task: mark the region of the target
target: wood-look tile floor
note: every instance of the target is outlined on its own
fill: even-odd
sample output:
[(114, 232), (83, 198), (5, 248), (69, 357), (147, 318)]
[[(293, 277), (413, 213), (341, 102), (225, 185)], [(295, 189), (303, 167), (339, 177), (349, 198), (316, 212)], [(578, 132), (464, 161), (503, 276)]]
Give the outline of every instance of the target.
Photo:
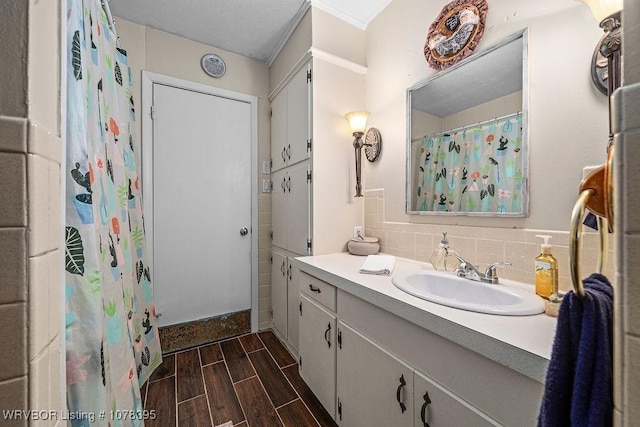
[(248, 427), (261, 426), (337, 426), (299, 375), (298, 365), (272, 331), (261, 331), (165, 356), (163, 362), (141, 389), (145, 410), (155, 410), (156, 418), (145, 422), (148, 427), (214, 427), (231, 421), (234, 426)]

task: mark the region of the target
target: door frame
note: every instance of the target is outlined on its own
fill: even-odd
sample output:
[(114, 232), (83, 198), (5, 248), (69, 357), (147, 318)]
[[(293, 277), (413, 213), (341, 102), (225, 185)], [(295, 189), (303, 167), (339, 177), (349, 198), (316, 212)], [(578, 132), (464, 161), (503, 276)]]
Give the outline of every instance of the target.
[[(258, 187), (257, 183), (258, 155), (258, 97), (206, 85), (169, 76), (146, 71), (142, 71), (142, 88), (141, 123), (142, 127), (141, 156), (142, 193), (144, 211), (150, 214), (144, 216), (146, 230), (153, 230), (153, 191), (145, 192), (144, 188), (153, 188), (153, 144), (148, 142), (153, 140), (153, 121), (151, 117), (151, 107), (153, 103), (153, 84), (160, 84), (177, 88), (248, 103), (251, 107), (251, 157), (250, 162), (251, 176), (251, 330), (255, 333), (258, 329), (258, 316), (259, 312), (258, 301)], [(148, 258), (153, 278), (153, 232), (147, 234)]]

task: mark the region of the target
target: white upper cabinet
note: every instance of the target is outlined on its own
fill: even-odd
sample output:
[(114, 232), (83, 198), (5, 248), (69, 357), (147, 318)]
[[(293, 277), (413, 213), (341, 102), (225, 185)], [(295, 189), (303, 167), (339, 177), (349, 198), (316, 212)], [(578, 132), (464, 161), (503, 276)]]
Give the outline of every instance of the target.
[(311, 139), (310, 114), (311, 87), (310, 80), (310, 64), (298, 71), (272, 101), (271, 106), (271, 147), (272, 171), (276, 171), (310, 158)]
[(300, 255), (310, 254), (310, 196), (311, 174), (309, 162), (303, 162), (276, 172), (272, 174), (273, 187), (272, 198), (272, 245)]

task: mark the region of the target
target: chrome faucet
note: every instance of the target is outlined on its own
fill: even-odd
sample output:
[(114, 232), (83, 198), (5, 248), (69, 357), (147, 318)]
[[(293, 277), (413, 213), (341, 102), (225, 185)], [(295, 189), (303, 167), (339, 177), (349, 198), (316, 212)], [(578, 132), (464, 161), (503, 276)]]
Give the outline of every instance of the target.
[(478, 271), (477, 267), (456, 254), (449, 254), (458, 259), (460, 263), (458, 267), (455, 271), (457, 276), (469, 279), (475, 281), (479, 281), (487, 283), (497, 284), (499, 281), (496, 270), (496, 266), (508, 266), (512, 264), (509, 262), (497, 262), (488, 266), (484, 274), (482, 274)]

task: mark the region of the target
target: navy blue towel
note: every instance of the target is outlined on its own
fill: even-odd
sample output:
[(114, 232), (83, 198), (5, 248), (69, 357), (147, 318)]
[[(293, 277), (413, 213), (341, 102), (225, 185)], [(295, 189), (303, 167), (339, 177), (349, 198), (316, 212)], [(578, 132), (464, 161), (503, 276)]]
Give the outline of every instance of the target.
[(544, 393), (537, 426), (547, 427), (552, 426), (589, 426), (600, 427), (612, 425), (613, 409), (613, 363), (612, 359), (613, 329), (613, 289), (606, 277), (600, 274), (593, 274), (583, 281), (585, 297), (581, 299), (571, 291), (565, 296), (560, 307), (555, 338), (553, 345), (551, 359), (548, 367)]

